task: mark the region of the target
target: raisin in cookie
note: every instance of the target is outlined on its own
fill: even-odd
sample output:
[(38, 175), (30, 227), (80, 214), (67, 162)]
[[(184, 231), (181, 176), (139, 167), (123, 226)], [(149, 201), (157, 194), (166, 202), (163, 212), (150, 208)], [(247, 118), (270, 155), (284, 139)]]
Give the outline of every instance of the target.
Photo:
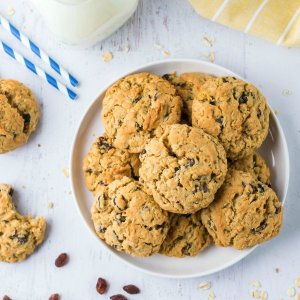
[(107, 185), (116, 179), (120, 179), (124, 176), (131, 177), (136, 179), (138, 176), (140, 162), (137, 154), (130, 154), (127, 150), (117, 149), (112, 146), (112, 141), (105, 135), (104, 135), (97, 138), (90, 150), (84, 159), (83, 164), (84, 178), (87, 186), (90, 191), (94, 191), (98, 185)]
[(117, 148), (126, 149), (131, 153), (139, 153), (154, 134), (161, 134), (164, 125), (177, 123), (180, 122), (182, 101), (180, 97), (176, 95), (176, 90), (168, 81), (161, 78), (160, 76), (147, 73), (131, 74), (118, 81), (110, 87), (107, 91), (103, 101), (103, 110), (102, 115), (105, 128), (108, 136), (114, 140), (113, 145)]
[(113, 246), (116, 250), (125, 252), (134, 256), (148, 256), (159, 251), (160, 247), (166, 236), (169, 226), (168, 214), (160, 208), (150, 195), (144, 192), (142, 184), (127, 177), (124, 177), (120, 180), (116, 180), (105, 187), (99, 187), (94, 196), (94, 203), (92, 209), (92, 218), (97, 235), (109, 245)]
[(28, 256), (33, 253), (36, 247), (41, 244), (44, 238), (46, 226), (46, 221), (41, 217), (34, 219), (30, 216), (22, 216), (18, 213), (17, 213), (14, 205), (12, 199), (13, 190), (11, 186), (3, 184), (0, 184), (0, 261), (11, 263), (23, 261)]
[(13, 150), (26, 143), (30, 135), (36, 128), (40, 115), (38, 103), (30, 90), (19, 82), (12, 80), (0, 80), (0, 154)]
[(161, 253), (168, 256), (179, 257), (192, 256), (196, 256), (199, 252), (203, 250), (211, 244), (212, 240), (205, 227), (201, 222), (200, 212), (193, 214), (182, 215), (176, 214), (171, 214), (170, 219), (170, 228), (168, 232), (167, 236), (162, 245), (160, 252)]
[(147, 145), (144, 151), (140, 154), (141, 166), (139, 174), (141, 182), (146, 186), (148, 192), (152, 194), (156, 202), (165, 210), (175, 213), (185, 214), (194, 213), (202, 208), (206, 207), (214, 200), (214, 195), (223, 182), (227, 171), (227, 163), (225, 150), (219, 142), (213, 137), (198, 128), (194, 128), (183, 124), (176, 124), (167, 126), (164, 134), (159, 138), (153, 138)]
[(270, 178), (270, 171), (265, 161), (259, 154), (255, 153), (238, 160), (237, 160), (232, 163), (230, 167), (234, 169), (250, 173), (252, 175), (262, 182), (269, 186), (271, 185)]
[(208, 133), (218, 138), (225, 149), (229, 158), (233, 160), (239, 159), (251, 154), (259, 147), (267, 136), (269, 124), (269, 109), (265, 98), (256, 87), (246, 82), (239, 80), (234, 77), (225, 77), (207, 80), (202, 86), (201, 91), (198, 96), (193, 102), (192, 113), (192, 125), (201, 128)]
[(217, 192), (215, 201), (207, 208), (201, 211), (201, 215), (202, 221), (209, 233), (213, 238), (215, 243), (219, 246), (231, 246), (237, 249), (244, 249), (258, 244), (271, 239), (279, 233), (282, 224), (283, 210), (281, 204), (273, 190), (269, 187), (255, 178), (251, 174), (236, 170), (230, 170), (227, 175), (225, 182), (219, 191)]
[(213, 76), (207, 74), (199, 73), (184, 73), (178, 76), (174, 73), (170, 74), (165, 74), (162, 78), (166, 79), (175, 86), (178, 94), (182, 98), (183, 104), (182, 115), (182, 119), (189, 122), (191, 125), (192, 119), (192, 104), (194, 99), (200, 91), (202, 85), (209, 79), (213, 78)]

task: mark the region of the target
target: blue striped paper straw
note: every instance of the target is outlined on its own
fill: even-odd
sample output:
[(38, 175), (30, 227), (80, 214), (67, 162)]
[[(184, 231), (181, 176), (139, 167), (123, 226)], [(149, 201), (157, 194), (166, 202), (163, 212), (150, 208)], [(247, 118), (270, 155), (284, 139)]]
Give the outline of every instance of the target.
[(74, 87), (78, 85), (79, 84), (78, 80), (61, 66), (52, 58), (44, 51), (40, 48), (33, 42), (24, 34), (13, 25), (4, 17), (0, 14), (0, 22), (4, 29), (10, 33), (20, 41), (24, 46), (30, 50), (49, 66), (65, 79), (68, 82)]
[(3, 49), (5, 53), (6, 53), (28, 69), (32, 72), (45, 80), (52, 86), (66, 95), (67, 95), (70, 99), (75, 100), (77, 96), (76, 93), (75, 93), (63, 84), (58, 81), (48, 73), (37, 66), (36, 66), (29, 60), (14, 50), (4, 42), (0, 40)]

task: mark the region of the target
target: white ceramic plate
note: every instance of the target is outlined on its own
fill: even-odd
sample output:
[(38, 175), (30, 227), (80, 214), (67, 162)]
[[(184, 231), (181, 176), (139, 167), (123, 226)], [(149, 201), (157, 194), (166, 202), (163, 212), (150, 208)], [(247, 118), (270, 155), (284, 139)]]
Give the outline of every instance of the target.
[[(97, 237), (94, 230), (90, 215), (90, 210), (92, 203), (92, 196), (85, 186), (83, 177), (82, 166), (82, 160), (97, 136), (101, 135), (104, 131), (100, 116), (102, 108), (102, 101), (107, 87), (104, 86), (98, 97), (93, 101), (88, 109), (84, 114), (77, 131), (74, 140), (71, 157), (71, 181), (74, 198), (81, 217), (88, 229), (99, 242), (99, 247), (105, 249), (123, 261), (140, 270), (154, 275), (172, 278), (188, 278), (206, 275), (222, 270), (238, 262), (252, 252), (254, 248), (246, 250), (240, 251), (229, 248), (218, 248), (213, 245), (196, 257), (182, 258), (171, 258), (157, 254), (147, 258), (136, 258), (114, 250)], [(271, 170), (271, 178), (272, 184), (280, 199), (284, 202), (287, 192), (289, 177), (289, 160), (288, 151), (285, 138), (280, 125), (274, 113), (271, 110), (269, 135), (259, 151), (266, 160)], [(176, 59), (176, 60), (161, 61), (149, 64), (132, 71), (131, 73), (142, 72), (148, 72), (162, 75), (168, 73), (175, 71), (179, 74), (185, 72), (200, 72), (212, 74), (216, 76), (224, 76), (229, 75), (239, 77), (239, 76), (228, 70), (217, 65), (197, 60)]]

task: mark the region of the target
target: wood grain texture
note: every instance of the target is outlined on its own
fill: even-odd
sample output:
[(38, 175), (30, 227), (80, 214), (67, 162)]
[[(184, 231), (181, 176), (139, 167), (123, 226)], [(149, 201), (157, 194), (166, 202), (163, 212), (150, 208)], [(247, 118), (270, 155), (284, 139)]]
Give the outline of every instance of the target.
[[(120, 292), (123, 285), (133, 283), (140, 287), (142, 294), (129, 299), (141, 299), (207, 299), (208, 293), (197, 289), (197, 284), (203, 280), (210, 280), (217, 299), (228, 300), (251, 299), (249, 292), (253, 289), (248, 282), (258, 278), (269, 293), (269, 299), (287, 299), (286, 289), (293, 285), (295, 277), (300, 275), (300, 203), (299, 171), (300, 167), (300, 84), (300, 50), (281, 48), (205, 20), (199, 17), (186, 0), (142, 0), (135, 15), (117, 32), (103, 42), (86, 49), (69, 47), (57, 42), (44, 25), (42, 20), (29, 1), (11, 0), (1, 0), (0, 12), (5, 13), (7, 7), (15, 7), (16, 13), (10, 18), (40, 45), (76, 74), (81, 82), (80, 97), (76, 103), (72, 103), (38, 78), (25, 70), (4, 54), (0, 53), (0, 78), (16, 78), (25, 83), (34, 91), (42, 107), (42, 122), (27, 146), (0, 157), (0, 183), (11, 183), (17, 189), (16, 202), (21, 212), (45, 216), (49, 223), (48, 237), (38, 252), (23, 263), (11, 265), (0, 263), (0, 297), (6, 293), (14, 300), (33, 300), (46, 299), (54, 292), (60, 293), (65, 300), (98, 299), (108, 299), (108, 295), (100, 297), (94, 289), (98, 277), (106, 277), (110, 284), (109, 295)], [(136, 271), (100, 249), (96, 240), (89, 234), (80, 218), (71, 195), (69, 180), (63, 176), (62, 170), (69, 165), (70, 148), (74, 134), (83, 113), (102, 87), (120, 74), (145, 63), (164, 58), (160, 51), (153, 47), (153, 43), (160, 43), (171, 52), (171, 58), (202, 58), (202, 53), (215, 51), (217, 63), (238, 73), (258, 86), (267, 97), (272, 107), (277, 110), (288, 141), (291, 163), (291, 178), (282, 233), (278, 238), (260, 247), (244, 260), (229, 269), (207, 277), (189, 280), (172, 280), (157, 278)], [(54, 260), (62, 251), (70, 254), (70, 262), (65, 268), (57, 269), (54, 265)], [(22, 53), (28, 53), (17, 41), (10, 37), (0, 28), (0, 38), (8, 42)], [(115, 58), (106, 64), (101, 59), (102, 51), (111, 51)], [(215, 41), (212, 49), (202, 44), (203, 36), (213, 37)], [(284, 89), (292, 90), (292, 94), (288, 96), (281, 94)], [(130, 46), (129, 54), (122, 53), (122, 47)], [(54, 202), (54, 209), (48, 209), (48, 201)], [(281, 268), (279, 274), (274, 271), (275, 267)], [(29, 53), (30, 58), (37, 62)]]

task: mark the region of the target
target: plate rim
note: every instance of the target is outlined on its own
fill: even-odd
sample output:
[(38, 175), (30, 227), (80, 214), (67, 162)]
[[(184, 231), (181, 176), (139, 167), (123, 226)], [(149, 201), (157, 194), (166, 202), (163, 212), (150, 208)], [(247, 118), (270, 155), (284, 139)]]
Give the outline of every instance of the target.
[[(172, 279), (184, 279), (195, 278), (210, 275), (228, 268), (234, 265), (245, 258), (252, 253), (259, 245), (253, 247), (249, 249), (245, 250), (244, 254), (239, 256), (235, 259), (207, 271), (185, 275), (175, 274), (160, 273), (146, 269), (134, 264), (120, 256), (101, 240), (97, 236), (87, 223), (83, 215), (79, 204), (79, 200), (76, 196), (76, 191), (73, 178), (74, 174), (73, 170), (73, 166), (75, 158), (75, 148), (84, 119), (88, 113), (99, 99), (100, 96), (115, 82), (121, 78), (130, 74), (140, 72), (146, 68), (152, 67), (156, 65), (168, 63), (192, 63), (205, 65), (209, 67), (213, 67), (237, 77), (248, 82), (245, 78), (226, 68), (217, 64), (212, 63), (198, 59), (175, 58), (173, 59), (158, 60), (145, 64), (144, 64), (129, 71), (116, 75), (98, 92), (96, 97), (90, 103), (84, 111), (80, 119), (72, 140), (69, 164), (70, 170), (70, 184), (74, 202), (78, 213), (85, 226), (88, 230), (101, 246), (103, 248), (112, 255), (126, 264), (135, 269), (153, 276)], [(288, 148), (284, 132), (276, 115), (270, 106), (270, 113), (275, 122), (281, 136), (285, 159), (287, 163), (285, 169), (287, 176), (285, 183), (283, 196), (281, 201), (284, 206), (288, 192), (290, 172), (290, 161)]]

